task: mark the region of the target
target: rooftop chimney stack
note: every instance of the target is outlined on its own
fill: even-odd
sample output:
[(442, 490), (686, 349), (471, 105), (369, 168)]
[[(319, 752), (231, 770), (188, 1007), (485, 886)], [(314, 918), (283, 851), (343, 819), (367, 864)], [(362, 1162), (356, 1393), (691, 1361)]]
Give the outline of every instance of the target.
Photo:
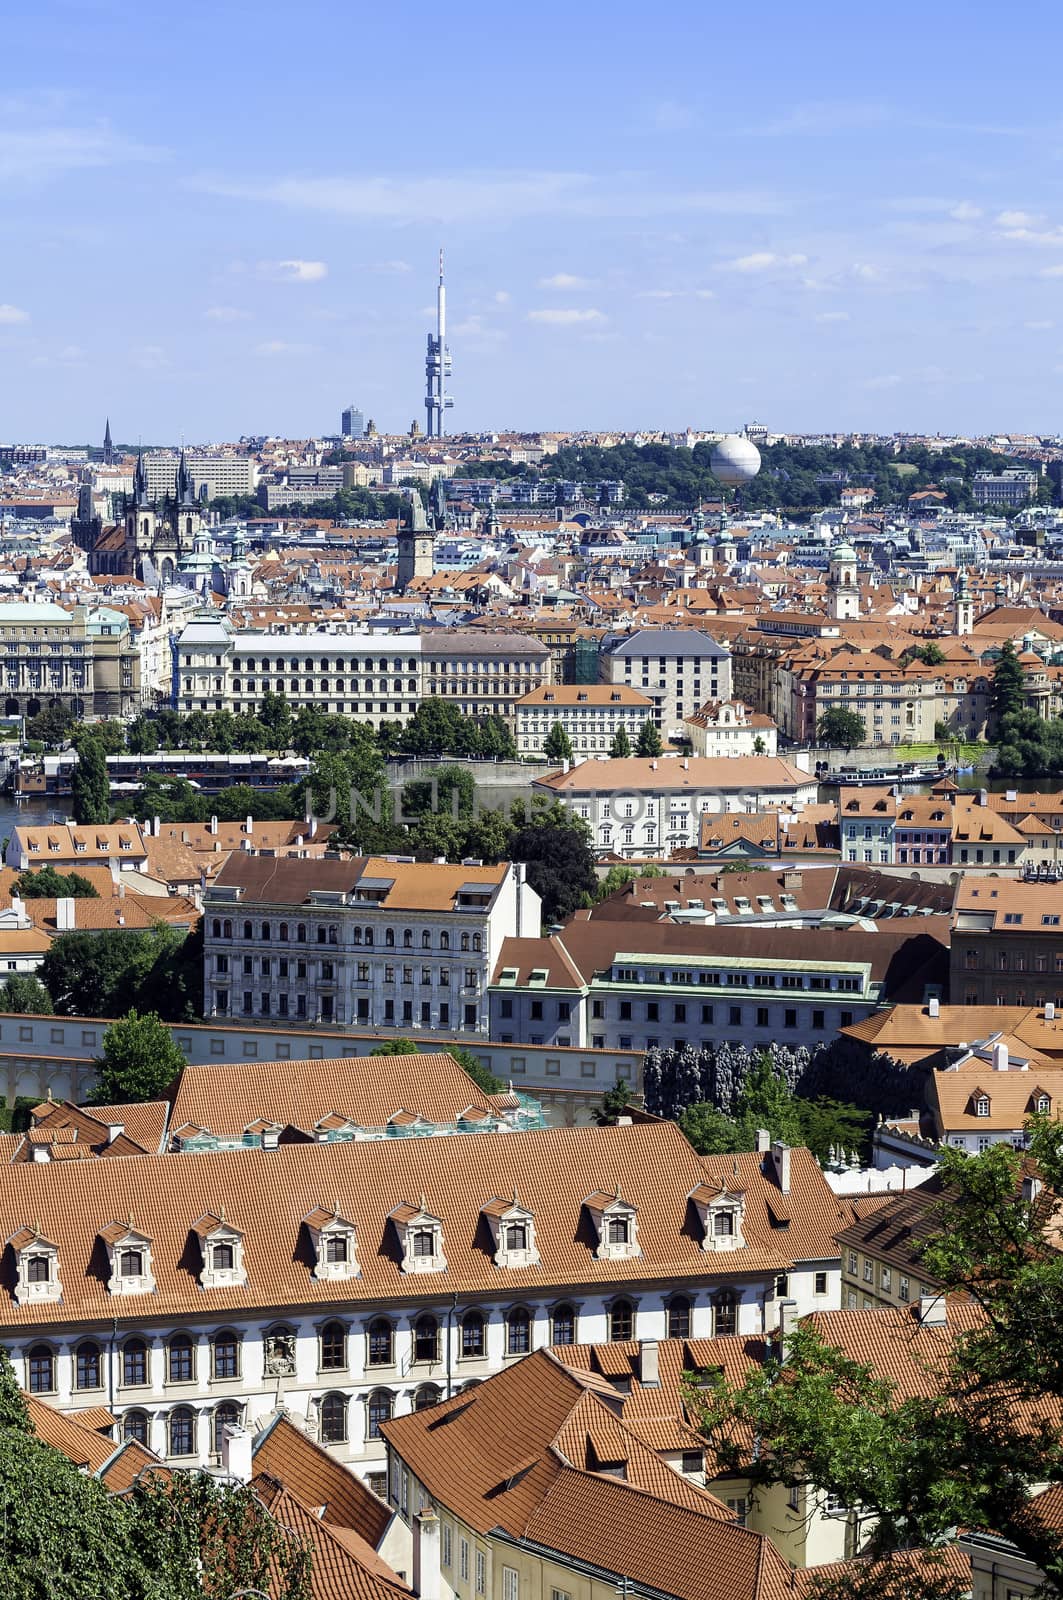
[(763, 1128), (757, 1128), (755, 1136), (755, 1148), (757, 1153), (767, 1153), (771, 1148), (771, 1138), (770, 1131)]
[(928, 1013), (929, 1017), (936, 1019), (940, 1017), (940, 1000), (936, 997), (931, 997), (928, 1003)]
[(656, 1340), (649, 1339), (641, 1341), (639, 1353), (639, 1380), (642, 1388), (659, 1387), (660, 1382), (659, 1371), (659, 1346)]
[(992, 1046), (992, 1064), (994, 1072), (1007, 1072), (1009, 1068), (1009, 1053), (1008, 1046), (1001, 1041)]
[(771, 1152), (775, 1169), (776, 1179), (781, 1194), (790, 1194), (790, 1148), (779, 1139), (772, 1143)]
[(441, 1591), (440, 1544), (440, 1528), (438, 1516), (431, 1509), (423, 1509), (414, 1517), (413, 1538), (412, 1589), (418, 1600), (440, 1600)]
[(226, 1426), (223, 1430), (221, 1449), (223, 1472), (245, 1484), (250, 1483), (252, 1475), (252, 1450), (253, 1436), (251, 1432), (242, 1428)]

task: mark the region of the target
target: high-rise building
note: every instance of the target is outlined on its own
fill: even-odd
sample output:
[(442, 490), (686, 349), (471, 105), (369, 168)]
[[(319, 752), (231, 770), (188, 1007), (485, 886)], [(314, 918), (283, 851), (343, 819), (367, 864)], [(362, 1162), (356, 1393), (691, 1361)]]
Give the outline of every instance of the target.
[(352, 404), (341, 411), (341, 436), (346, 439), (362, 439), (365, 434), (365, 419), (363, 413)]

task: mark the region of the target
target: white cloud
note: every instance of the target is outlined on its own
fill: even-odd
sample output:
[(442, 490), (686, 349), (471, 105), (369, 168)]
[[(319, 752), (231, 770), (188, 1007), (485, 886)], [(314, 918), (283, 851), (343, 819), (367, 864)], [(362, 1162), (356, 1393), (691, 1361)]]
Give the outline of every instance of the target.
[(1059, 227), (1038, 230), (1027, 226), (1019, 226), (1005, 229), (1000, 236), (1009, 240), (1037, 245), (1057, 247), (1063, 244), (1063, 228)]
[(1053, 321), (1048, 319), (1041, 320), (1029, 320), (1024, 322), (1023, 326), (1027, 329), (1033, 331), (1045, 331), (1053, 329), (1055, 325)]
[(561, 272), (537, 280), (539, 287), (557, 290), (581, 290), (590, 288), (595, 286), (595, 280), (572, 274)]
[(551, 215), (652, 218), (680, 213), (734, 215), (772, 215), (793, 209), (793, 202), (779, 193), (754, 190), (668, 190), (648, 180), (637, 181), (628, 173), (598, 177), (579, 172), (496, 170), (423, 177), (282, 177), (261, 181), (205, 175), (189, 180), (189, 186), (201, 192), (342, 217), (376, 221), (478, 223), (487, 214), (497, 221)]
[(22, 308), (9, 304), (0, 303), (0, 325), (14, 325), (27, 323), (30, 319), (30, 314)]
[(997, 226), (1009, 229), (1024, 229), (1034, 227), (1041, 219), (1038, 215), (1020, 210), (1003, 210), (996, 216), (995, 221)]
[(494, 303), (501, 305), (506, 305), (510, 303), (511, 295), (509, 291), (503, 290), (499, 290), (494, 293), (493, 298)]
[(527, 315), (527, 320), (537, 323), (560, 326), (570, 326), (580, 324), (601, 323), (606, 320), (604, 314), (597, 309), (554, 308), (550, 309), (531, 310)]
[(981, 218), (983, 214), (982, 208), (968, 202), (960, 202), (949, 210), (948, 214), (953, 220), (962, 221), (972, 221)]
[(311, 352), (314, 347), (306, 343), (290, 342), (278, 339), (260, 342), (255, 348), (255, 353), (264, 356), (302, 355)]
[(246, 309), (224, 305), (211, 306), (203, 313), (206, 319), (220, 323), (230, 323), (248, 320), (251, 314)]
[(93, 127), (27, 127), (20, 122), (20, 126), (0, 128), (0, 180), (37, 182), (55, 177), (67, 172), (111, 166), (123, 163), (159, 160), (164, 154), (163, 150), (127, 139), (113, 132), (103, 121)]
[(814, 321), (821, 324), (842, 323), (850, 320), (850, 314), (845, 311), (825, 311), (815, 315)]
[(766, 251), (756, 252), (722, 263), (723, 269), (746, 273), (755, 273), (780, 268), (788, 268), (806, 265), (808, 257), (798, 253), (784, 255)]
[(1053, 266), (1041, 269), (1038, 275), (1043, 278), (1053, 279), (1063, 277), (1063, 264), (1058, 264)]
[(411, 264), (401, 259), (396, 258), (383, 261), (377, 264), (376, 270), (385, 273), (399, 275), (409, 274), (412, 270)]
[(638, 292), (637, 298), (664, 301), (670, 300), (680, 297), (681, 291), (665, 289), (651, 289)]
[(321, 261), (298, 259), (287, 259), (274, 262), (261, 262), (258, 269), (266, 276), (278, 281), (296, 283), (318, 282), (328, 275), (327, 263)]

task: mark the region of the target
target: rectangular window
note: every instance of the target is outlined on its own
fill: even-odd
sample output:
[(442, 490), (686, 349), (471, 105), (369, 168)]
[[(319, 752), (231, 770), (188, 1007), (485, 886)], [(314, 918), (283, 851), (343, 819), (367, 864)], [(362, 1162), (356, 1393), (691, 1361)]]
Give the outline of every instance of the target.
[(484, 1595), (486, 1591), (486, 1554), (478, 1548), (475, 1553), (475, 1592), (479, 1595)]
[(463, 1536), (459, 1542), (459, 1576), (461, 1581), (468, 1582), (469, 1576), (469, 1547), (468, 1542)]
[(847, 1258), (847, 1269), (850, 1275), (856, 1275), (858, 1268), (858, 1258), (855, 1250), (849, 1250)]
[(863, 1265), (863, 1277), (864, 1281), (869, 1283), (873, 1282), (873, 1262), (869, 1259), (865, 1257)]
[(748, 1520), (748, 1497), (728, 1497), (726, 1501), (728, 1509), (734, 1513), (735, 1521), (740, 1527), (746, 1527)]
[(519, 1576), (516, 1569), (503, 1566), (503, 1600), (519, 1600)]
[(452, 1563), (452, 1529), (449, 1524), (443, 1523), (441, 1529), (441, 1561), (442, 1565), (449, 1568)]
[(817, 1296), (824, 1295), (828, 1292), (828, 1274), (824, 1271), (814, 1273), (814, 1292)]

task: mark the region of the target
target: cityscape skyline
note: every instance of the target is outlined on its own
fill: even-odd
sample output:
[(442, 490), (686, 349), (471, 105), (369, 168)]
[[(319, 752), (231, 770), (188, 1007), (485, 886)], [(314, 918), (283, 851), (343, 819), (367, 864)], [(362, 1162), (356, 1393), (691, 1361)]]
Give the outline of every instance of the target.
[[(349, 396), (388, 433), (423, 418), (423, 335), (434, 317), (431, 272), (441, 242), (447, 251), (451, 345), (462, 376), (448, 430), (737, 426), (753, 415), (790, 429), (984, 433), (1052, 429), (1063, 350), (1063, 215), (1058, 124), (1035, 110), (1051, 99), (1051, 53), (1025, 61), (1023, 106), (1000, 105), (990, 17), (897, 7), (896, 27), (915, 41), (900, 75), (846, 9), (824, 2), (810, 21), (766, 5), (752, 58), (744, 20), (721, 14), (700, 51), (702, 16), (684, 2), (649, 29), (642, 11), (615, 7), (608, 25), (548, 3), (519, 42), (498, 39), (486, 6), (464, 4), (451, 40), (446, 125), (425, 151), (423, 120), (394, 110), (429, 103), (438, 71), (436, 14), (423, 5), (355, 21), (315, 3), (299, 13), (305, 51), (276, 48), (287, 14), (267, 3), (252, 30), (234, 6), (144, 18), (121, 0), (86, 7), (47, 0), (38, 14), (12, 17), (7, 38), (23, 79), (0, 97), (0, 166), (7, 188), (0, 273), (0, 354), (8, 379), (0, 437), (95, 439), (100, 414), (135, 411), (144, 438), (228, 439), (244, 433), (327, 433)], [(130, 30), (142, 36), (130, 71)], [(188, 45), (207, 29), (210, 50)]]

